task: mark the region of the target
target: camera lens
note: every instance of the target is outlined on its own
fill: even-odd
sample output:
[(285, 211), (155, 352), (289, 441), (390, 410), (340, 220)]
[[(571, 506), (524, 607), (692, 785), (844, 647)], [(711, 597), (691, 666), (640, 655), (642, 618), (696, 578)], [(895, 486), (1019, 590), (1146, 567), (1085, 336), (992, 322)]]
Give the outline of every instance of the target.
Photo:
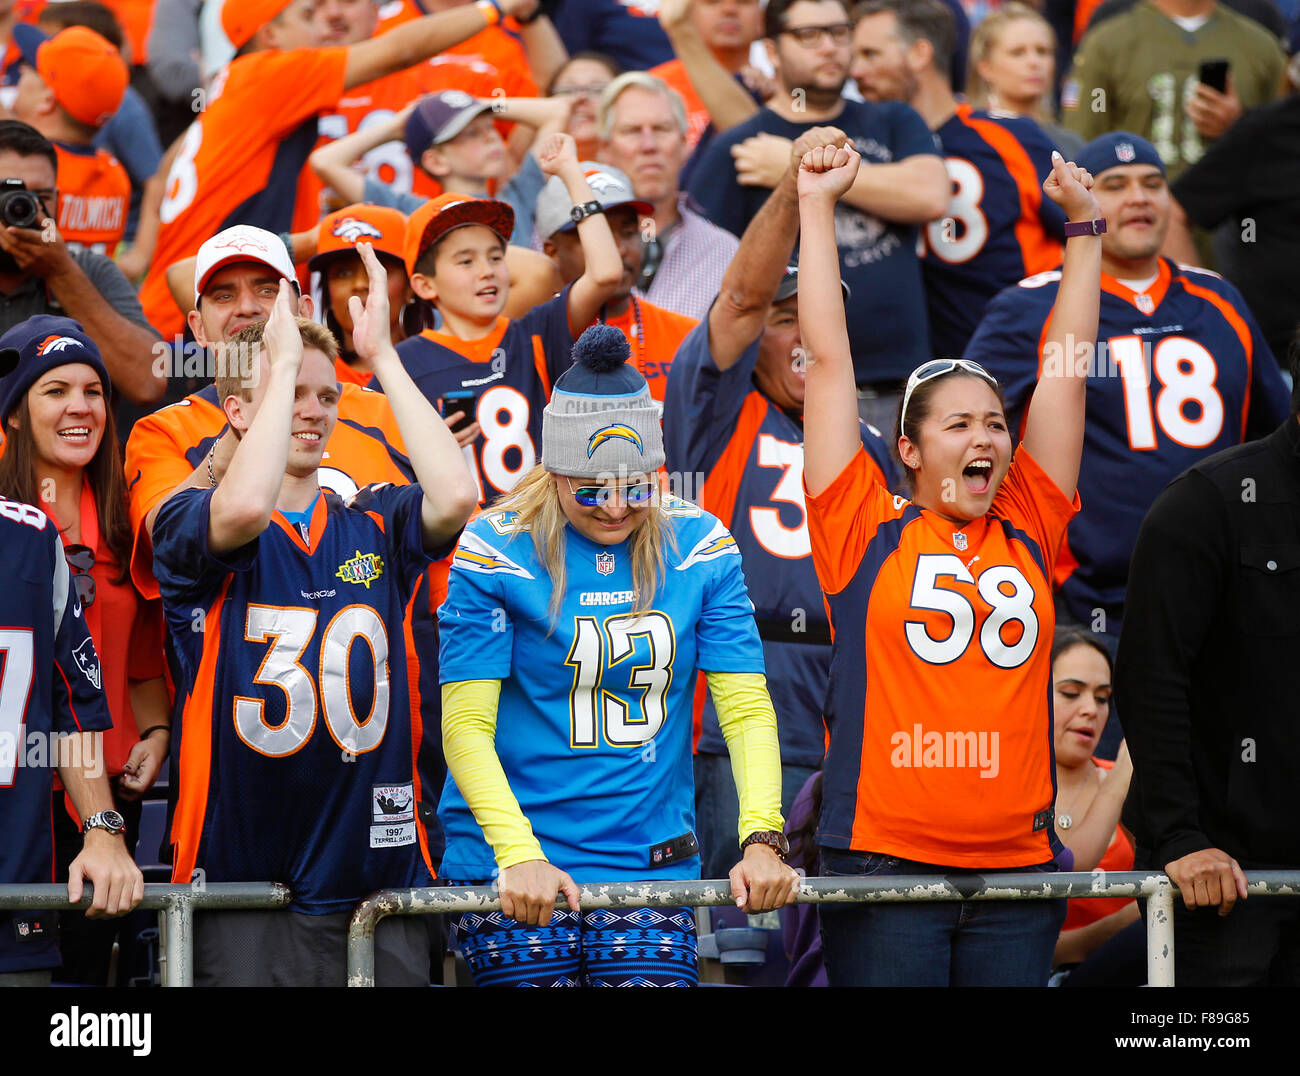
[(9, 226), (24, 228), (34, 228), (42, 215), (40, 203), (33, 193), (26, 190), (10, 190), (0, 195), (0, 221)]

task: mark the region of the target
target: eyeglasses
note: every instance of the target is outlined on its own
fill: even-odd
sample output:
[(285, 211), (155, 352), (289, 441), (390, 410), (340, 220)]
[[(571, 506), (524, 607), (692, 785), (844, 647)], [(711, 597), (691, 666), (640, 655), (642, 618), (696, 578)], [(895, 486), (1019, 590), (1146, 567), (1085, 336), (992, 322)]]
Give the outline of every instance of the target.
[(91, 548), (82, 544), (73, 544), (65, 547), (64, 551), (66, 560), (73, 573), (72, 580), (77, 599), (84, 609), (91, 606), (95, 599), (96, 590), (94, 577), (89, 575), (95, 563), (95, 554)]
[(630, 509), (647, 505), (652, 501), (655, 490), (654, 482), (648, 481), (621, 486), (582, 486), (574, 488), (572, 482), (566, 478), (571, 493), (578, 504), (584, 507), (604, 507), (617, 494)]
[(609, 83), (605, 82), (598, 82), (581, 85), (565, 86), (555, 86), (552, 92), (552, 96), (565, 95), (584, 96), (598, 98)]
[(841, 46), (848, 44), (852, 37), (852, 25), (847, 22), (827, 25), (802, 27), (793, 27), (782, 29), (780, 33), (793, 36), (800, 45), (809, 48), (816, 46), (824, 35), (829, 38), (834, 45)]
[(906, 385), (900, 417), (900, 431), (905, 421), (908, 404), (915, 388), (926, 382), (960, 368), (986, 380), (995, 390), (999, 389), (998, 381), (981, 366), (973, 361), (962, 359), (946, 359), (927, 362), (916, 368), (909, 377)]

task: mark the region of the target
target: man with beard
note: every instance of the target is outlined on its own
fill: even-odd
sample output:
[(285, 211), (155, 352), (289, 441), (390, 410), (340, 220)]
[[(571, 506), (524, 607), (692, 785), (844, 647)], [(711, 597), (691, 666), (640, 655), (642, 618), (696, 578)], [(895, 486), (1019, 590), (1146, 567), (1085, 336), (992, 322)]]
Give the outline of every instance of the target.
[(897, 401), (910, 370), (931, 357), (920, 263), (916, 255), (917, 225), (943, 216), (951, 187), (934, 139), (921, 116), (903, 102), (861, 103), (840, 96), (848, 74), (852, 31), (846, 6), (838, 0), (772, 0), (766, 11), (766, 46), (781, 88), (755, 117), (711, 142), (693, 173), (691, 191), (711, 220), (740, 235), (770, 195), (770, 188), (743, 168), (747, 148), (740, 145), (758, 134), (792, 142), (811, 127), (832, 123), (854, 141), (865, 161), (854, 184), (836, 208), (836, 234), (842, 275), (855, 297), (847, 312), (862, 418), (884, 429), (893, 429)]

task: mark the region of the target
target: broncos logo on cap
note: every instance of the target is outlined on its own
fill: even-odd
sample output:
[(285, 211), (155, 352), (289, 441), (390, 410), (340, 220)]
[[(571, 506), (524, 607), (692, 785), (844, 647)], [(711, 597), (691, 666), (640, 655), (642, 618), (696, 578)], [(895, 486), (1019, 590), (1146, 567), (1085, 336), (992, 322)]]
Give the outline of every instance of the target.
[(244, 238), (232, 238), (213, 244), (212, 249), (232, 249), (243, 252), (249, 249), (264, 253), (267, 249), (265, 244), (254, 239)]
[(596, 450), (607, 442), (616, 439), (626, 440), (635, 446), (639, 454), (644, 454), (642, 438), (636, 430), (625, 424), (615, 424), (601, 428), (593, 433), (589, 439), (587, 452), (589, 459), (593, 457)]
[(74, 338), (56, 334), (52, 334), (41, 341), (37, 349), (36, 355), (42, 355), (52, 352), (67, 350), (69, 347), (82, 348), (82, 344)]
[(338, 221), (331, 230), (332, 235), (354, 243), (365, 237), (383, 239), (383, 232), (368, 222), (352, 217), (347, 217)]

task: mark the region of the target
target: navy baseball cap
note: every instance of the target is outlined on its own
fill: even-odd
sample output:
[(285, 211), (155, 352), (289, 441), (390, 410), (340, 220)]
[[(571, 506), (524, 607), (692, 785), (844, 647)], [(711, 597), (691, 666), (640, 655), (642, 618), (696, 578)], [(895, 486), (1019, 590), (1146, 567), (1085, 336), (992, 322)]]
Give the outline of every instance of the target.
[[(776, 293), (772, 302), (777, 303), (787, 300), (798, 292), (798, 269), (796, 265), (787, 265), (784, 271)], [(844, 300), (847, 303), (851, 297), (851, 290), (848, 284), (841, 279), (841, 284)]]
[(98, 348), (79, 323), (69, 318), (50, 315), (36, 315), (16, 325), (0, 336), (0, 372), (5, 375), (0, 380), (0, 422), (5, 421), (26, 392), (40, 377), (53, 368), (70, 363), (82, 363), (90, 366), (97, 372), (106, 391), (110, 388), (110, 380)]
[(405, 125), (404, 139), (411, 159), (416, 162), (432, 146), (447, 142), (459, 135), (474, 118), (491, 108), (490, 103), (478, 99), (460, 90), (450, 89), (426, 96), (414, 108)]
[(1101, 136), (1086, 144), (1073, 163), (1093, 174), (1094, 178), (1110, 168), (1124, 165), (1139, 164), (1152, 165), (1165, 174), (1165, 165), (1151, 143), (1141, 136), (1125, 131), (1116, 131)]

